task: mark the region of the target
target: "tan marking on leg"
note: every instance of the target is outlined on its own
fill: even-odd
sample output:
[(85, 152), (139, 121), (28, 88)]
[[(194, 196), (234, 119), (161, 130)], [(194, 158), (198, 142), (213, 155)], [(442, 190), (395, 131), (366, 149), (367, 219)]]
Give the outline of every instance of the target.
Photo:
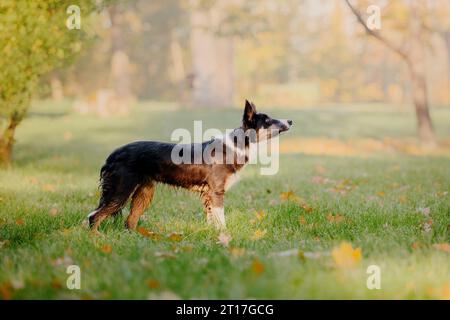
[(89, 219), (92, 219), (93, 223), (91, 228), (94, 233), (98, 233), (98, 229), (101, 223), (109, 216), (115, 212), (121, 209), (121, 205), (114, 203), (99, 209), (90, 214)]
[(131, 206), (131, 211), (127, 219), (127, 228), (131, 230), (137, 229), (136, 228), (140, 217), (144, 212), (150, 205), (153, 198), (154, 193), (155, 189), (155, 185), (153, 183), (149, 183), (141, 186), (136, 190), (132, 197)]

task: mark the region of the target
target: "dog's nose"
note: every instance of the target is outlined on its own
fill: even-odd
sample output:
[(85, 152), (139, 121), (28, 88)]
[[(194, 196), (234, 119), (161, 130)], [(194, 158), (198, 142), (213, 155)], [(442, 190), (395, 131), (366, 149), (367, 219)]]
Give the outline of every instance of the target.
[(294, 123), (293, 122), (292, 120), (287, 120), (287, 122), (290, 126)]

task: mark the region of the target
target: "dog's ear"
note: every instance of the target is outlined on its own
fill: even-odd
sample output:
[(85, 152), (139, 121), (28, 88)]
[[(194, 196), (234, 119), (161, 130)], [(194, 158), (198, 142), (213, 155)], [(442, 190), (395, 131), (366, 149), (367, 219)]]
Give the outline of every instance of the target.
[(256, 113), (256, 109), (255, 105), (247, 100), (245, 102), (245, 106), (243, 118), (244, 123), (248, 124), (252, 122), (253, 118), (253, 117)]

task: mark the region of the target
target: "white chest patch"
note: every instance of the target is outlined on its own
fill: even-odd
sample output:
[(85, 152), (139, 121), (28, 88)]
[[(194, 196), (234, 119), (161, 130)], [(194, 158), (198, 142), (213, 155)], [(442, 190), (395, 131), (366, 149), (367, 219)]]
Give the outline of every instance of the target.
[(227, 179), (225, 183), (225, 191), (226, 191), (232, 187), (232, 186), (238, 182), (240, 178), (238, 174), (237, 173), (233, 173), (235, 174), (230, 175)]

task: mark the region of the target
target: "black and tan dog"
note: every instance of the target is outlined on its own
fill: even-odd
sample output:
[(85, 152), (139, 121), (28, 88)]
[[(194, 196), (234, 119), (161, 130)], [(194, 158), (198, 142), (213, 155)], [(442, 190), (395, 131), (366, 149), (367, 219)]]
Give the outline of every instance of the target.
[[(241, 127), (234, 130), (231, 134), (202, 143), (188, 145), (189, 148), (182, 148), (177, 144), (149, 141), (141, 141), (130, 143), (115, 150), (107, 159), (100, 173), (101, 198), (97, 209), (88, 215), (90, 227), (96, 231), (103, 220), (109, 216), (119, 213), (131, 198), (131, 211), (127, 219), (127, 228), (135, 229), (140, 217), (151, 203), (157, 183), (163, 183), (192, 190), (200, 193), (203, 203), (208, 222), (212, 222), (217, 228), (225, 228), (224, 203), (224, 193), (237, 179), (237, 174), (249, 161), (249, 148), (251, 144), (261, 142), (289, 129), (292, 124), (292, 120), (281, 120), (273, 119), (264, 113), (257, 113), (254, 104), (246, 101), (244, 113)], [(173, 159), (175, 148), (177, 154), (186, 157), (185, 150), (199, 150), (203, 158), (202, 164), (195, 160), (196, 156), (193, 152), (187, 157), (188, 161), (181, 163)], [(204, 154), (209, 154), (205, 159)]]

